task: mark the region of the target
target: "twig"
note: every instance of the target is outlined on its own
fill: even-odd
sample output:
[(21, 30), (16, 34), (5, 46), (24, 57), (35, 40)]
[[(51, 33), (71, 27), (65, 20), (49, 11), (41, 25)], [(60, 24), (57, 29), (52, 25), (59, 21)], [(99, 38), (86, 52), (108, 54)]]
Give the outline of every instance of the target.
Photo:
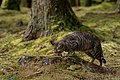
[(9, 72), (8, 72), (3, 68), (1, 67), (3, 66), (0, 66), (0, 70), (5, 74), (9, 74)]
[(35, 75), (38, 75), (43, 73), (43, 71), (38, 71), (40, 72), (35, 72), (26, 76), (26, 78), (31, 77)]

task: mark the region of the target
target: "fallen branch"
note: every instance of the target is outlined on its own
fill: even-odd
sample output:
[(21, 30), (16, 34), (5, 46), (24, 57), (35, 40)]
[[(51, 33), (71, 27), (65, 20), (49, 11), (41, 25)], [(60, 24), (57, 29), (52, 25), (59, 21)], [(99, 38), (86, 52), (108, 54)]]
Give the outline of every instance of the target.
[(9, 72), (7, 72), (7, 70), (3, 68), (1, 67), (3, 66), (0, 66), (0, 70), (5, 74), (9, 74)]
[(32, 77), (36, 75), (39, 75), (43, 73), (43, 71), (38, 71), (40, 72), (35, 72), (26, 76), (26, 78)]

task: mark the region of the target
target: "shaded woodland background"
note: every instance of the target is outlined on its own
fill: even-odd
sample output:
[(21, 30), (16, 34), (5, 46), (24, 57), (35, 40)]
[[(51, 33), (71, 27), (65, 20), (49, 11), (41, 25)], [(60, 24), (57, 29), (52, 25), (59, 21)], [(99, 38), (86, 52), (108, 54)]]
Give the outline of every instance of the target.
[[(33, 40), (29, 40), (23, 41), (24, 36), (28, 26), (31, 19), (32, 0), (0, 0), (0, 76), (1, 80), (112, 80), (119, 80), (120, 78), (120, 24), (120, 0), (69, 0), (71, 6), (79, 21), (82, 25), (79, 26), (81, 27), (74, 28), (77, 26), (64, 26), (64, 28), (59, 27), (58, 24), (52, 25), (52, 34), (48, 36), (44, 36), (35, 38)], [(49, 41), (55, 37), (56, 37), (56, 41), (61, 39), (66, 35), (74, 31), (83, 31), (90, 32), (96, 35), (101, 39), (103, 51), (107, 62), (103, 67), (101, 67), (97, 65), (98, 63), (96, 59), (95, 63), (96, 64), (89, 65), (90, 60), (92, 59), (82, 52), (76, 52), (76, 54), (71, 57), (64, 58), (56, 57), (52, 56), (53, 48)], [(23, 59), (23, 63), (19, 63), (19, 61), (22, 56)], [(53, 63), (55, 59), (56, 61), (57, 62)], [(47, 65), (45, 63), (48, 61)], [(65, 23), (63, 22), (58, 22), (61, 23)], [(23, 58), (25, 56), (27, 58)], [(59, 24), (62, 25), (64, 24)], [(67, 53), (62, 53), (65, 54)]]

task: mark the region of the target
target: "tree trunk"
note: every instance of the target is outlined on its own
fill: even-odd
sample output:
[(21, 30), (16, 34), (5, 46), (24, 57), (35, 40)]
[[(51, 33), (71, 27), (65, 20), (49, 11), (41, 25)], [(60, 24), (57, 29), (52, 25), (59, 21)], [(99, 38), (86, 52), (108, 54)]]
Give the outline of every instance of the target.
[(69, 0), (32, 0), (32, 11), (31, 20), (26, 30), (23, 40), (30, 40), (35, 39), (42, 36), (48, 36), (52, 34), (52, 29), (54, 32), (54, 30), (58, 31), (59, 30), (68, 30), (68, 29), (70, 30), (77, 29), (82, 25), (78, 20), (71, 7), (68, 1)]
[(76, 6), (80, 6), (80, 0), (75, 0), (76, 2)]
[(27, 7), (30, 8), (31, 8), (32, 4), (32, 0), (27, 0)]
[(20, 0), (3, 0), (2, 3), (1, 7), (4, 9), (15, 10), (20, 10), (20, 5), (19, 7), (20, 3)]
[(70, 1), (71, 6), (80, 6), (80, 0), (69, 0), (69, 3)]
[(92, 0), (85, 0), (85, 6), (87, 7), (92, 5)]
[(120, 0), (117, 0), (117, 13), (120, 13)]
[(21, 0), (21, 2), (20, 6), (25, 7), (27, 7), (27, 0)]
[(1, 6), (2, 0), (0, 0), (0, 8)]
[(32, 0), (21, 0), (21, 6), (31, 8)]

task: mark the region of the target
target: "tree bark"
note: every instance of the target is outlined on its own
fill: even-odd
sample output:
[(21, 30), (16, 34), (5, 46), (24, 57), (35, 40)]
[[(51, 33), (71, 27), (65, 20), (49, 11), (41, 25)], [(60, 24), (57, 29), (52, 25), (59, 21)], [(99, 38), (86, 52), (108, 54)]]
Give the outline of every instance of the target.
[(62, 30), (68, 30), (68, 29), (70, 30), (77, 29), (82, 25), (77, 18), (72, 9), (68, 1), (69, 0), (32, 0), (32, 11), (31, 20), (26, 30), (23, 40), (30, 40), (35, 39), (39, 37), (46, 36), (48, 36), (52, 34), (52, 30), (57, 30), (55, 31)]
[(19, 10), (20, 12), (20, 5), (19, 7), (20, 3), (20, 0), (3, 0), (2, 3), (1, 8), (5, 9), (14, 10)]

